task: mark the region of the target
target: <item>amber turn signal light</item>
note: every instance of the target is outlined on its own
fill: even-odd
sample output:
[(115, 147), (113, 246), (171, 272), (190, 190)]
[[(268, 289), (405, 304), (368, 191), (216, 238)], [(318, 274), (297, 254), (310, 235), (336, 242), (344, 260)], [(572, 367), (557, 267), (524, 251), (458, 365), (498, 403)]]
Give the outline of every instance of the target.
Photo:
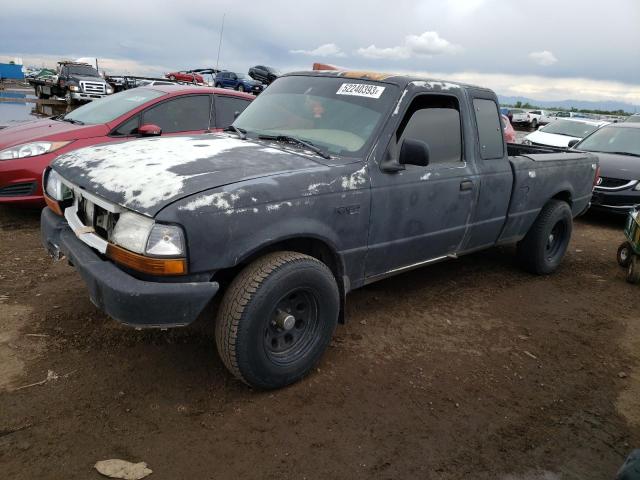
[(63, 213), (59, 203), (55, 200), (49, 197), (48, 195), (44, 194), (44, 197), (46, 205), (55, 213), (60, 216), (63, 216)]
[(119, 264), (150, 275), (160, 276), (183, 275), (187, 273), (187, 267), (185, 258), (152, 258), (141, 255), (112, 244), (108, 244), (106, 254), (110, 259)]

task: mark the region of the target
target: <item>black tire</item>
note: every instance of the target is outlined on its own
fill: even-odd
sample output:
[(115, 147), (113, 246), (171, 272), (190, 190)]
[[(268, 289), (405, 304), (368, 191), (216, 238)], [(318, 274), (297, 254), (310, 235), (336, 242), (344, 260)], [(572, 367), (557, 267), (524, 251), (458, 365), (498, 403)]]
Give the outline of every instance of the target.
[(627, 282), (634, 284), (640, 283), (640, 261), (637, 255), (632, 254), (631, 259), (629, 263), (626, 278)]
[(633, 251), (631, 245), (628, 241), (624, 241), (619, 247), (617, 251), (617, 260), (618, 264), (622, 267), (627, 268), (631, 262), (632, 257), (633, 255)]
[(69, 106), (73, 105), (74, 101), (71, 95), (71, 94), (70, 90), (67, 90), (64, 97), (67, 105)]
[(237, 88), (238, 91), (240, 92), (244, 92), (245, 90), (244, 86), (241, 84), (239, 84)]
[(215, 88), (222, 88), (221, 84), (216, 82), (214, 85)]
[(558, 200), (551, 200), (545, 205), (523, 240), (518, 244), (517, 255), (522, 266), (531, 273), (541, 275), (550, 274), (557, 269), (567, 249), (572, 234), (572, 211), (566, 202)]
[(175, 81), (174, 82), (176, 81), (176, 77), (173, 75), (171, 75), (167, 78), (171, 81)]
[(298, 381), (312, 370), (327, 348), (337, 324), (340, 304), (338, 287), (333, 275), (327, 266), (315, 258), (295, 252), (275, 252), (258, 259), (243, 269), (232, 282), (224, 296), (218, 312), (215, 336), (219, 354), (223, 362), (232, 374), (251, 387), (266, 389), (280, 388)]
[(538, 125), (538, 123), (536, 119), (534, 119), (531, 124), (532, 129), (535, 130), (537, 129)]

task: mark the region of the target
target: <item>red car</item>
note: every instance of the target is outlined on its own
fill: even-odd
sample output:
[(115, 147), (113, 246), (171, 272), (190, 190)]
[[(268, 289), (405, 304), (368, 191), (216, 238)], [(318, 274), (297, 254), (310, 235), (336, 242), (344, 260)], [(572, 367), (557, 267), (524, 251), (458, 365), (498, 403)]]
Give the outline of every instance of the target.
[(65, 115), (25, 123), (0, 130), (0, 204), (11, 204), (34, 207), (45, 205), (41, 182), (43, 171), (56, 156), (76, 149), (101, 143), (152, 135), (165, 135), (219, 131), (229, 126), (234, 120), (238, 112), (242, 112), (255, 96), (229, 90), (206, 87), (182, 86), (156, 86), (130, 89), (84, 105)]
[(179, 71), (175, 72), (172, 72), (165, 74), (165, 78), (168, 78), (169, 80), (176, 81), (192, 83), (203, 84), (205, 83), (204, 78), (200, 75), (196, 73), (187, 71)]
[(503, 126), (503, 132), (505, 139), (507, 143), (516, 143), (516, 133), (509, 119), (506, 115), (502, 114), (501, 115)]

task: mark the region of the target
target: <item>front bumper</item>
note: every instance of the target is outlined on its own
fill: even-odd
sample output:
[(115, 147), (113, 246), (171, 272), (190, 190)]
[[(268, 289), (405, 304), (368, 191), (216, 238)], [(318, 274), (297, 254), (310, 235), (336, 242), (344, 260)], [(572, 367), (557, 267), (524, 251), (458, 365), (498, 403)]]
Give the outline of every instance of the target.
[(629, 190), (607, 191), (600, 190), (596, 187), (593, 193), (591, 204), (592, 209), (607, 211), (613, 213), (624, 215), (640, 206), (640, 191)]
[(79, 101), (89, 101), (102, 98), (108, 95), (108, 94), (87, 93), (81, 92), (72, 92), (71, 95), (72, 99)]
[(119, 268), (113, 263), (100, 257), (94, 250), (77, 238), (68, 225), (65, 219), (54, 214), (49, 208), (44, 208), (41, 215), (41, 233), (44, 246), (55, 258), (64, 255), (79, 272), (87, 286), (92, 303), (115, 319), (127, 325), (139, 328), (167, 328), (187, 325), (195, 321), (203, 310), (219, 290), (219, 284), (215, 282), (206, 282), (170, 283), (139, 280)]

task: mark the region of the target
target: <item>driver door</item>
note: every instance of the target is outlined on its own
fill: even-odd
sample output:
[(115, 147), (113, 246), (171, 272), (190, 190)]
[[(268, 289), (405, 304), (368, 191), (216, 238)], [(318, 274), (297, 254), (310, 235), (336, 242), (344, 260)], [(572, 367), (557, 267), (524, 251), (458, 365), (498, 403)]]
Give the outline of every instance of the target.
[(406, 138), (427, 143), (429, 151), (429, 162), (427, 166), (406, 165), (404, 170), (393, 172), (372, 168), (372, 200), (368, 250), (365, 271), (366, 283), (390, 274), (441, 259), (457, 252), (465, 236), (479, 186), (472, 162), (467, 162), (463, 142), (463, 132), (460, 109), (460, 102), (455, 95), (443, 94), (417, 94), (413, 99), (389, 144), (389, 153), (397, 157)]

